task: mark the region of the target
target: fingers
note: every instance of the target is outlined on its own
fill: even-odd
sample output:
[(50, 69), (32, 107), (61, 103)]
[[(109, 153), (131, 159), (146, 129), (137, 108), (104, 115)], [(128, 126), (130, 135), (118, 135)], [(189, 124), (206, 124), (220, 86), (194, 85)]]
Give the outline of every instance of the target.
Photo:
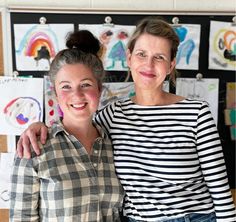
[(40, 140), (42, 144), (45, 144), (46, 143), (48, 128), (44, 125), (42, 125), (41, 128)]
[(22, 145), (22, 138), (20, 138), (17, 143), (17, 147), (16, 151), (17, 155), (21, 158), (23, 157), (23, 149), (24, 149)]
[(30, 144), (27, 134), (27, 131), (23, 132), (21, 136), (20, 137), (20, 138), (17, 143), (17, 151), (16, 149), (17, 154), (20, 158), (25, 157), (29, 159), (31, 157)]
[[(27, 149), (29, 147), (30, 143), (33, 149), (37, 155), (40, 155), (40, 150), (37, 140), (38, 142), (37, 136), (38, 132), (36, 132), (33, 130), (28, 129), (30, 130), (27, 133), (27, 138), (25, 138), (25, 147), (23, 147)], [(27, 157), (29, 153), (26, 151)]]
[(30, 143), (28, 138), (25, 134), (22, 139), (23, 153), (23, 157), (28, 158), (26, 159), (30, 159), (31, 158), (31, 154)]
[(40, 155), (40, 148), (38, 142), (38, 136), (40, 136), (40, 142), (43, 144), (45, 144), (47, 136), (47, 132), (48, 130), (46, 126), (42, 123), (39, 122), (31, 124), (24, 132), (23, 132), (18, 141), (17, 146), (17, 154), (19, 157), (23, 157), (23, 156), (27, 158), (31, 158), (31, 151), (30, 147), (31, 145), (33, 149), (37, 155)]

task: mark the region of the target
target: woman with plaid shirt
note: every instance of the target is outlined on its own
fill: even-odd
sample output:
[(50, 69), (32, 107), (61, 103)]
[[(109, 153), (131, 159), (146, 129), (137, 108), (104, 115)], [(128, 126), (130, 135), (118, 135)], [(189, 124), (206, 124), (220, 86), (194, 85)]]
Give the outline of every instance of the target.
[[(10, 210), (10, 221), (60, 221), (73, 222), (78, 221), (89, 222), (120, 221), (119, 215), (122, 204), (123, 196), (123, 190), (117, 177), (115, 171), (113, 159), (113, 152), (110, 139), (93, 121), (93, 116), (97, 109), (101, 92), (101, 77), (104, 72), (102, 63), (96, 55), (92, 54), (90, 48), (85, 48), (81, 51), (78, 43), (80, 35), (91, 35), (88, 33), (80, 31), (71, 35), (69, 41), (69, 49), (62, 50), (56, 56), (51, 64), (49, 74), (54, 85), (57, 100), (63, 113), (62, 121), (54, 123), (48, 132), (48, 137), (45, 144), (40, 144), (41, 154), (39, 157), (32, 151), (32, 159), (15, 157), (12, 179)], [(99, 44), (98, 40), (93, 39), (98, 46)], [(94, 49), (93, 44), (89, 45)]]

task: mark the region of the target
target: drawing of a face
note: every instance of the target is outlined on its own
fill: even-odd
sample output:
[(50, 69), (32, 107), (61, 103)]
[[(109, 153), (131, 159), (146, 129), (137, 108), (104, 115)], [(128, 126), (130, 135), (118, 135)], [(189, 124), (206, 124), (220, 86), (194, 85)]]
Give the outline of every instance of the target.
[(127, 39), (129, 36), (127, 32), (126, 31), (122, 31), (122, 30), (117, 34), (117, 38), (121, 40)]
[(11, 125), (17, 128), (27, 128), (31, 123), (42, 120), (41, 119), (41, 107), (39, 102), (33, 98), (31, 97), (20, 97), (11, 101), (5, 106), (4, 111), (5, 117), (7, 122)]
[(110, 30), (106, 30), (108, 31), (103, 32), (100, 36), (99, 38), (102, 44), (107, 45), (108, 45), (108, 44), (110, 41), (113, 34), (114, 33)]

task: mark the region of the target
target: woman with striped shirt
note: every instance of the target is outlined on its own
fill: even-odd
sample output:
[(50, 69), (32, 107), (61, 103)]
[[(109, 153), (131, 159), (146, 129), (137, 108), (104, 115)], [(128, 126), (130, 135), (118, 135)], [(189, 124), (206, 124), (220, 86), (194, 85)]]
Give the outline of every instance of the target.
[[(172, 27), (162, 20), (155, 17), (146, 17), (138, 25), (128, 44), (127, 57), (127, 63), (130, 69), (135, 86), (135, 96), (131, 98), (112, 103), (99, 112), (95, 121), (108, 132), (113, 143), (115, 168), (119, 179), (125, 190), (126, 194), (123, 211), (128, 221), (151, 221), (182, 222), (186, 221), (203, 222), (231, 222), (235, 221), (235, 209), (229, 187), (223, 154), (217, 129), (208, 106), (207, 102), (188, 99), (163, 91), (163, 83), (166, 77), (173, 78), (175, 72), (176, 56), (179, 40)], [(25, 143), (29, 143), (27, 135), (33, 130), (27, 130), (23, 136)], [(37, 125), (33, 129), (39, 133), (41, 126)], [(19, 144), (18, 152), (22, 150), (22, 144)], [(29, 139), (35, 141), (35, 137)]]

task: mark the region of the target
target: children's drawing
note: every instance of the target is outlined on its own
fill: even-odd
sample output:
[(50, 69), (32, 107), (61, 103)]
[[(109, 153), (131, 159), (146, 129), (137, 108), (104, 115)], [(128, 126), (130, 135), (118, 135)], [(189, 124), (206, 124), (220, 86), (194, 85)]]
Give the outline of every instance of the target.
[(193, 51), (195, 47), (195, 44), (193, 40), (192, 39), (188, 39), (186, 42), (185, 40), (187, 32), (187, 29), (184, 27), (180, 27), (175, 29), (179, 37), (180, 41), (180, 45), (178, 49), (177, 58), (177, 64), (179, 64), (181, 57), (184, 57), (185, 59), (186, 64), (190, 65), (190, 58)]
[(200, 100), (204, 100), (208, 102), (214, 119), (216, 124), (217, 124), (218, 118), (218, 103), (219, 83), (219, 79), (212, 79), (214, 78), (208, 79), (205, 78), (201, 80), (198, 80), (194, 78), (177, 78), (176, 85), (176, 94), (187, 98)]
[(103, 88), (100, 101), (99, 109), (107, 105), (111, 102), (121, 99), (127, 98), (135, 95), (133, 82), (118, 82), (116, 83), (103, 83)]
[(200, 34), (200, 25), (199, 25), (180, 24), (182, 25), (179, 27), (174, 27), (174, 29), (178, 36), (180, 40), (180, 43), (176, 57), (176, 64), (177, 62), (176, 68), (179, 69), (185, 69), (198, 70), (199, 66), (199, 54)]
[(37, 70), (41, 71), (45, 70), (49, 70), (49, 66), (51, 61), (55, 56), (57, 52), (65, 47), (65, 40), (68, 33), (74, 30), (73, 24), (52, 24), (48, 25), (38, 24), (14, 24), (15, 44), (16, 66), (18, 71), (33, 70)]
[(236, 70), (236, 26), (233, 26), (232, 23), (228, 22), (211, 21), (210, 28), (210, 34), (209, 41), (210, 45), (209, 54), (209, 69), (231, 70), (233, 71)]
[[(112, 83), (103, 83), (103, 88), (100, 101), (99, 109), (100, 109), (108, 104), (117, 100), (131, 97), (135, 95), (135, 91), (133, 82), (116, 82)], [(165, 81), (163, 85), (163, 90), (167, 91), (168, 93), (169, 89), (169, 82), (167, 81)]]
[(42, 121), (43, 117), (43, 79), (37, 78), (22, 78), (4, 77), (0, 77), (0, 92), (2, 96), (0, 104), (0, 134), (9, 135), (20, 135), (32, 122)]
[(57, 102), (56, 97), (54, 90), (54, 88), (52, 83), (50, 80), (49, 76), (44, 76), (44, 93), (45, 97), (44, 101), (45, 105), (45, 122), (48, 127), (50, 127), (53, 123), (58, 121), (63, 115), (63, 114)]
[(109, 30), (106, 30), (100, 34), (99, 39), (100, 42), (102, 47), (101, 46), (101, 51), (99, 57), (101, 58), (102, 62), (105, 58), (107, 50), (107, 47), (111, 40), (113, 33), (112, 31), (108, 29)]
[(79, 27), (80, 30), (85, 29), (90, 31), (98, 38), (102, 45), (102, 50), (100, 53), (100, 58), (102, 59), (104, 66), (105, 70), (114, 71), (112, 70), (123, 71), (129, 70), (128, 69), (126, 61), (126, 46), (129, 39), (135, 28), (135, 26), (117, 25), (112, 26), (100, 25), (93, 24), (93, 25), (84, 24), (80, 24)]
[(128, 68), (126, 64), (126, 50), (125, 46), (123, 42), (123, 40), (127, 39), (129, 37), (127, 32), (121, 30), (117, 35), (117, 43), (114, 44), (111, 49), (108, 55), (108, 57), (111, 61), (111, 65), (105, 68), (108, 70), (113, 70), (117, 62), (121, 62), (121, 67), (125, 69), (127, 69)]
[(19, 128), (25, 128), (25, 126), (29, 126), (31, 123), (42, 120), (41, 119), (42, 112), (42, 108), (40, 104), (37, 100), (32, 97), (18, 97), (9, 102), (4, 108), (4, 112), (6, 121), (11, 125), (14, 127)]

